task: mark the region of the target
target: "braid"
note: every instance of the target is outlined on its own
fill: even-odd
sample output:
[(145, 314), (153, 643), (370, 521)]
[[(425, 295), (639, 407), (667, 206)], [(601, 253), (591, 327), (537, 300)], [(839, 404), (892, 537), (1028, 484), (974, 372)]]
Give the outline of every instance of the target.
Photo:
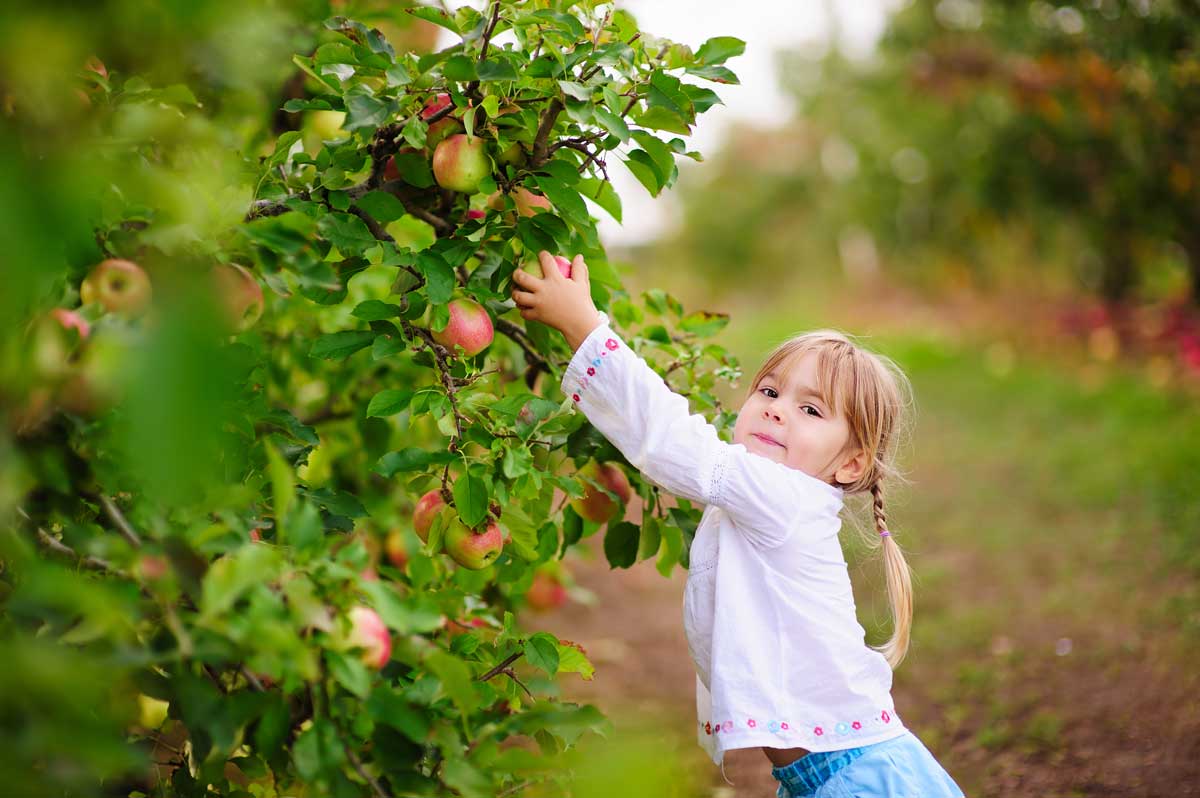
[(873, 497), (872, 510), (883, 553), (883, 563), (887, 581), (887, 592), (892, 613), (893, 635), (882, 647), (875, 649), (883, 655), (894, 670), (904, 658), (908, 648), (912, 616), (912, 592), (909, 567), (900, 546), (893, 540), (891, 544), (886, 543), (892, 536), (887, 524), (884, 508), (884, 492), (881, 478), (876, 478), (870, 485), (869, 489)]
[(872, 508), (877, 532), (881, 533), (888, 529), (884, 509), (884, 499), (882, 482), (879, 478), (870, 484), (870, 491), (873, 498)]

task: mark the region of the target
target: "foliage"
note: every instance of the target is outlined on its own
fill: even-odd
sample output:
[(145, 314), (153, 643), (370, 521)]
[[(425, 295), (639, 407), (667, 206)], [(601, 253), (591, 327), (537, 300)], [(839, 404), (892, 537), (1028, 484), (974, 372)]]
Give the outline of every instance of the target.
[[(684, 135), (719, 98), (707, 85), (737, 80), (723, 63), (743, 49), (738, 39), (715, 37), (696, 50), (640, 32), (632, 15), (595, 0), (504, 0), (452, 13), (420, 5), (404, 13), (381, 4), (213, 2), (179, 5), (104, 4), (56, 22), (36, 7), (9, 15), (0, 30), (11, 47), (0, 146), (5, 253), (0, 309), (0, 517), (7, 519), (0, 539), (3, 766), (9, 790), (23, 794), (325, 795), (509, 795), (550, 778), (562, 794), (571, 779), (550, 757), (611, 726), (596, 707), (557, 701), (559, 673), (591, 678), (595, 670), (578, 644), (519, 626), (515, 614), (539, 564), (562, 558), (599, 527), (563, 505), (588, 487), (573, 472), (590, 458), (623, 463), (644, 503), (641, 520), (608, 528), (605, 551), (617, 568), (654, 556), (663, 575), (682, 564), (700, 511), (683, 501), (671, 510), (558, 390), (570, 350), (554, 330), (522, 321), (508, 296), (511, 272), (540, 248), (587, 257), (595, 299), (632, 344), (726, 429), (731, 420), (712, 393), (716, 380), (737, 378), (737, 362), (709, 339), (727, 320), (719, 314), (689, 312), (661, 290), (631, 298), (597, 238), (593, 206), (619, 219), (622, 205), (607, 178), (607, 158), (620, 157), (653, 196), (675, 183)], [(470, 528), (498, 522), (507, 539), (499, 561), (479, 571), (441, 556), (442, 523), (421, 543), (411, 526), (416, 497), (435, 489)], [(487, 149), (488, 173), (471, 194), (442, 189), (430, 166), (429, 130), (450, 116)], [(82, 299), (102, 259), (132, 260), (149, 275), (154, 297), (146, 315)], [(450, 299), (479, 302), (499, 335), (472, 357), (434, 338), (447, 331)], [(366, 606), (383, 618), (392, 649), (378, 671), (350, 622)], [(390, 43), (411, 25), (439, 25), (456, 43), (437, 52), (416, 52)], [(250, 268), (244, 295), (220, 286), (213, 276), (229, 263)], [(541, 193), (551, 210), (526, 216), (514, 200), (519, 189)], [(403, 555), (380, 557), (388, 533), (403, 541)], [(74, 308), (71, 325), (48, 322), (52, 308)]]

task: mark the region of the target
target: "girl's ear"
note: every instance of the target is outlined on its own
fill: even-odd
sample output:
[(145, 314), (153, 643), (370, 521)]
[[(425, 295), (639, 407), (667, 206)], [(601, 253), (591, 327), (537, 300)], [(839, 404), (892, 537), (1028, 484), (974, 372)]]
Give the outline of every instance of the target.
[(865, 472), (869, 461), (866, 452), (859, 448), (853, 455), (849, 457), (835, 473), (835, 480), (841, 484), (850, 484), (860, 479)]

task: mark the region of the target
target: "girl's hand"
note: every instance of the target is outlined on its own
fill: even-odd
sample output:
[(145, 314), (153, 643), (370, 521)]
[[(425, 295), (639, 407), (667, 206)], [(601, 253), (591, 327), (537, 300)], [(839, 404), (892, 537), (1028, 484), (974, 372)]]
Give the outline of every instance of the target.
[(581, 254), (577, 255), (571, 263), (571, 278), (564, 278), (551, 254), (543, 250), (537, 254), (544, 276), (539, 278), (520, 268), (514, 271), (512, 276), (514, 284), (512, 295), (524, 319), (542, 322), (562, 332), (573, 352), (579, 347), (587, 336), (601, 321), (591, 297), (588, 269)]

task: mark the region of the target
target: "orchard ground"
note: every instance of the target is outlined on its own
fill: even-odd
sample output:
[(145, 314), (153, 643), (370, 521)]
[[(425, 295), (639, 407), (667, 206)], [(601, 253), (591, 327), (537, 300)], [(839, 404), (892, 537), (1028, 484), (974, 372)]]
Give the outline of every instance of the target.
[[(721, 338), (750, 374), (773, 342), (804, 329), (831, 325), (866, 338), (866, 344), (896, 359), (912, 378), (918, 411), (911, 444), (901, 459), (912, 485), (889, 492), (889, 516), (914, 570), (915, 615), (910, 652), (894, 676), (897, 711), (970, 796), (1200, 796), (1200, 672), (1193, 666), (1200, 647), (1197, 518), (1200, 501), (1200, 402), (1180, 386), (1155, 387), (1139, 365), (1097, 361), (1083, 348), (1046, 335), (1036, 303), (968, 300), (934, 304), (896, 292), (812, 290), (764, 308), (761, 297), (706, 299), (702, 288), (639, 274), (630, 289), (661, 285), (692, 307), (730, 312), (733, 320)], [(655, 747), (706, 787), (695, 793), (732, 798), (775, 795), (768, 761), (758, 750), (732, 751), (727, 758), (728, 785), (694, 741), (694, 677), (682, 629), (683, 570), (664, 580), (647, 559), (628, 570), (609, 570), (598, 534), (585, 541), (591, 559), (568, 558), (579, 584), (596, 597), (595, 605), (572, 604), (524, 620), (582, 644), (598, 667), (594, 681), (564, 680), (564, 697), (593, 701), (614, 717), (618, 733), (650, 730)], [(848, 525), (842, 532), (861, 620), (873, 645), (888, 634), (883, 574), (878, 560), (860, 550)], [(738, 407), (745, 384), (722, 393), (729, 409)], [(869, 518), (856, 503), (847, 503), (859, 524)]]

